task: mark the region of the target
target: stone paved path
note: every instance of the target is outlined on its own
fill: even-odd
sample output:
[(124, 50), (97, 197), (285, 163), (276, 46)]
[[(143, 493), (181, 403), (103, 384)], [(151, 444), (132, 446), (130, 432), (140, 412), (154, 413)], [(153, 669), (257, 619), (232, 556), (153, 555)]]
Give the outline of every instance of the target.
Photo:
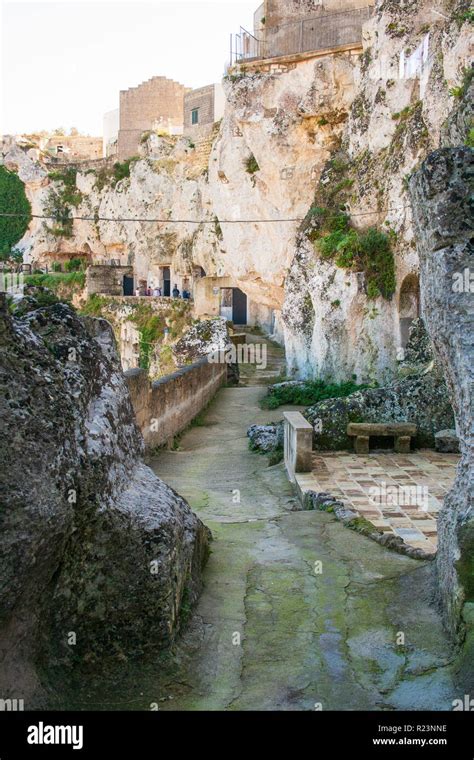
[[(171, 655), (151, 656), (146, 664), (124, 665), (108, 680), (89, 685), (86, 695), (78, 693), (73, 707), (104, 709), (147, 709), (156, 702), (161, 710), (315, 710), (334, 710), (449, 709), (456, 695), (449, 666), (451, 652), (431, 600), (431, 566), (391, 552), (340, 525), (327, 513), (294, 511), (295, 500), (281, 464), (269, 468), (266, 457), (249, 451), (246, 430), (250, 424), (278, 419), (282, 412), (262, 412), (258, 405), (265, 388), (250, 384), (246, 387), (222, 389), (204, 416), (204, 424), (190, 429), (182, 438), (180, 450), (160, 453), (151, 463), (156, 473), (183, 495), (215, 535), (204, 578), (204, 589), (187, 629)], [(275, 370), (282, 358), (272, 349)], [(251, 370), (246, 381), (253, 382)]]
[(457, 454), (443, 454), (430, 450), (420, 450), (409, 454), (381, 453), (373, 452), (366, 456), (355, 455), (345, 451), (337, 452), (313, 453), (313, 472), (297, 474), (296, 478), (301, 491), (328, 492), (384, 532), (396, 534), (411, 546), (432, 554), (437, 550), (437, 517), (446, 494), (452, 486), (459, 458)]

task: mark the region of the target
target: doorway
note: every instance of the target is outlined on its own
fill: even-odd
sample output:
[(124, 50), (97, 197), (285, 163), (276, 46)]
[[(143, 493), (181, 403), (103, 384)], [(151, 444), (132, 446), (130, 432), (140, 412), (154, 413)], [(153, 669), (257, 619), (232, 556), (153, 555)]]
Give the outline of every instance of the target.
[(235, 325), (247, 325), (247, 296), (238, 288), (232, 288), (232, 320)]
[(171, 294), (171, 284), (170, 267), (166, 266), (161, 268), (162, 269), (163, 285), (163, 291), (162, 289), (163, 296), (169, 297)]
[(133, 296), (134, 294), (134, 281), (133, 276), (124, 275), (123, 278), (123, 295), (126, 296)]

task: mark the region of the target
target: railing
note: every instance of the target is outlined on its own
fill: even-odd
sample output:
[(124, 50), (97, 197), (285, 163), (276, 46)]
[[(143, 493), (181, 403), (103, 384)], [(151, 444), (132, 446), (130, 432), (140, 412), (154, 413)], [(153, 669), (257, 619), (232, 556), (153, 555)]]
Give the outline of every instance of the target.
[(327, 49), (336, 48), (361, 43), (362, 37), (362, 26), (371, 16), (373, 8), (369, 6), (348, 11), (315, 16), (273, 27), (265, 27), (263, 34), (263, 39), (258, 39), (241, 27), (239, 34), (231, 36), (231, 65), (253, 59), (262, 59), (286, 56)]
[(230, 42), (230, 66), (245, 60), (257, 59), (262, 57), (262, 41), (258, 39), (253, 35), (242, 27), (241, 26), (238, 34), (231, 35)]

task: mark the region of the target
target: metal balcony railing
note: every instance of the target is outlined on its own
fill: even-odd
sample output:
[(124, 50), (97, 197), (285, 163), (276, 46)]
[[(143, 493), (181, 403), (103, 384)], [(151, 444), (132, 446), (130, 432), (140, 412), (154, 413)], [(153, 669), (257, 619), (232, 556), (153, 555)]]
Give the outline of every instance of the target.
[(340, 47), (360, 43), (362, 39), (362, 26), (371, 16), (373, 8), (368, 6), (362, 8), (341, 12), (315, 16), (273, 27), (264, 28), (261, 39), (257, 39), (254, 35), (241, 27), (239, 33), (231, 36), (230, 60), (232, 65), (250, 60), (280, 57)]

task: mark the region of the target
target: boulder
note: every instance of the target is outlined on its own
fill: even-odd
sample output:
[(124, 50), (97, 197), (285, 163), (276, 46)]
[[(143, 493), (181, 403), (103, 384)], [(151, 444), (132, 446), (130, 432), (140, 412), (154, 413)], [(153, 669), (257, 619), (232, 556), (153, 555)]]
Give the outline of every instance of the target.
[(446, 453), (459, 453), (459, 440), (456, 434), (456, 430), (451, 429), (439, 431), (435, 435), (435, 447), (436, 451)]
[(233, 344), (229, 336), (226, 320), (220, 317), (212, 319), (204, 320), (197, 322), (190, 327), (180, 340), (171, 347), (176, 362), (179, 367), (197, 361), (205, 356), (209, 356), (211, 361), (219, 362), (225, 361), (228, 367), (227, 376), (229, 385), (239, 385), (239, 367), (237, 362), (232, 361), (231, 353), (233, 348)]
[(263, 453), (267, 453), (283, 448), (283, 423), (278, 424), (262, 425), (253, 425), (248, 429), (247, 434), (250, 440), (250, 445), (252, 449)]
[(119, 362), (112, 329), (105, 320), (79, 317), (71, 307), (60, 303), (39, 307), (33, 296), (15, 305), (11, 316), (4, 295), (0, 302), (1, 435), (4, 442), (0, 455), (3, 502), (0, 541), (0, 663), (2, 697), (22, 695), (28, 708), (40, 697), (43, 683), (38, 674), (60, 667), (97, 665), (111, 657), (125, 659), (149, 649), (167, 647), (181, 627), (183, 604), (187, 610), (198, 597), (201, 586), (201, 570), (207, 556), (209, 533), (184, 500), (142, 463), (143, 445)]

